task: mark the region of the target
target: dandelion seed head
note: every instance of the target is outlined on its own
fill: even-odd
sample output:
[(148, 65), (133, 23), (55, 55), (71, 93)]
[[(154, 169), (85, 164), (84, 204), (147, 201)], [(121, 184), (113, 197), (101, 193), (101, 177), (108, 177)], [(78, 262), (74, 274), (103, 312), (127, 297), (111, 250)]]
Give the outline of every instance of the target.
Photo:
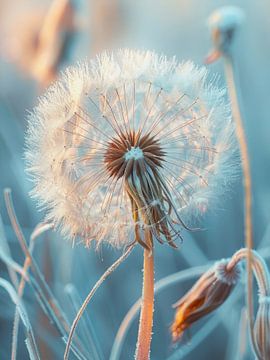
[(227, 184), (237, 173), (236, 169), (234, 131), (227, 104), (224, 98), (224, 90), (217, 87), (215, 79), (210, 79), (205, 68), (198, 68), (192, 62), (181, 63), (149, 51), (120, 50), (114, 53), (103, 53), (92, 60), (67, 69), (59, 80), (49, 88), (29, 117), (29, 124), (26, 138), (27, 148), (26, 153), (27, 169), (34, 183), (32, 196), (38, 199), (39, 206), (46, 211), (46, 219), (58, 225), (63, 235), (69, 238), (79, 237), (88, 245), (95, 239), (98, 245), (103, 241), (115, 246), (126, 246), (133, 238), (144, 245), (142, 233), (144, 228), (150, 228), (153, 237), (162, 243), (166, 242), (173, 246), (181, 236), (180, 228), (209, 208), (217, 196), (223, 193)]

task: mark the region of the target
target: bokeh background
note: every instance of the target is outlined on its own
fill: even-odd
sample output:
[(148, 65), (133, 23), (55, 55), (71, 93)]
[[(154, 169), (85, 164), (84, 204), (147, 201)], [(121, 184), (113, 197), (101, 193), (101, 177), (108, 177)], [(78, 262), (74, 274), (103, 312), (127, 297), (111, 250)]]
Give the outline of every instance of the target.
[[(53, 0), (0, 0), (0, 209), (5, 231), (14, 259), (21, 264), (24, 260), (6, 212), (2, 192), (6, 186), (12, 189), (17, 215), (27, 238), (42, 216), (28, 195), (31, 185), (24, 170), (23, 152), (27, 113), (37, 103), (38, 97), (63, 68), (102, 50), (123, 47), (155, 50), (185, 60), (190, 59), (202, 66), (205, 57), (212, 47), (206, 23), (209, 14), (216, 8), (226, 5), (240, 6), (245, 12), (245, 20), (238, 34), (233, 49), (238, 69), (238, 85), (241, 90), (241, 104), (249, 150), (252, 172), (254, 239), (256, 249), (269, 246), (270, 190), (270, 120), (269, 116), (270, 88), (270, 25), (269, 21), (270, 5), (268, 0), (219, 1), (203, 0), (71, 0), (55, 28), (53, 22), (44, 38), (45, 50), (39, 48), (38, 38)], [(180, 345), (173, 347), (168, 330), (174, 314), (172, 306), (190, 287), (195, 279), (166, 288), (156, 298), (151, 360), (176, 359), (252, 359), (247, 338), (243, 296), (215, 316), (219, 318), (219, 322), (200, 344), (193, 346), (193, 338), (209, 320), (211, 316), (195, 325)], [(201, 231), (184, 235), (184, 243), (176, 250), (164, 245), (156, 246), (156, 280), (178, 271), (205, 264), (209, 261), (230, 256), (236, 250), (244, 245), (241, 174), (225, 197), (220, 198), (201, 221)], [(94, 248), (86, 249), (81, 244), (73, 248), (56, 233), (48, 232), (38, 240), (34, 254), (50, 287), (71, 321), (75, 311), (70, 307), (66, 285), (72, 283), (76, 288), (82, 300), (103, 272), (122, 252), (103, 247), (97, 252)], [(87, 311), (88, 320), (99, 348), (101, 359), (108, 359), (115, 335), (123, 318), (130, 307), (140, 297), (141, 287), (142, 249), (138, 247), (131, 255), (102, 286), (95, 295)], [(42, 312), (31, 289), (27, 288), (24, 299), (38, 342), (43, 359), (63, 359), (64, 344)], [(14, 307), (5, 291), (0, 288), (0, 359), (10, 359)], [(138, 321), (136, 317), (125, 342), (121, 359), (133, 359)], [(24, 342), (24, 333), (20, 327), (18, 350), (18, 359), (23, 360), (29, 358)], [(225, 85), (222, 60), (209, 66), (210, 73), (218, 73), (220, 85)], [(0, 276), (8, 279), (7, 268), (0, 261)], [(83, 329), (79, 327), (79, 334), (83, 334)]]

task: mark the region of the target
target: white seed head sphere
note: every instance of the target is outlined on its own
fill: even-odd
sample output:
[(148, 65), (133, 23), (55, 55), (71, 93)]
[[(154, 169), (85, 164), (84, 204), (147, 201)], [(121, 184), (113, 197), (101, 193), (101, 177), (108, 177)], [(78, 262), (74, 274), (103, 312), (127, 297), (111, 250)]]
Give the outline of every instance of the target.
[(34, 182), (32, 195), (38, 199), (40, 207), (46, 210), (46, 220), (55, 222), (65, 237), (82, 239), (87, 246), (94, 239), (98, 245), (103, 241), (118, 247), (124, 246), (136, 238), (140, 238), (138, 234), (147, 228), (151, 230), (153, 237), (171, 244), (180, 235), (176, 224), (185, 225), (193, 217), (206, 210), (213, 199), (219, 196), (229, 181), (234, 177), (236, 168), (233, 159), (235, 152), (234, 130), (230, 119), (228, 106), (224, 98), (224, 91), (216, 87), (214, 80), (207, 81), (207, 72), (205, 68), (198, 68), (190, 62), (178, 63), (175, 58), (170, 59), (149, 51), (120, 50), (114, 53), (103, 53), (92, 60), (67, 69), (59, 81), (50, 87), (30, 116), (26, 138), (26, 153), (27, 169)]

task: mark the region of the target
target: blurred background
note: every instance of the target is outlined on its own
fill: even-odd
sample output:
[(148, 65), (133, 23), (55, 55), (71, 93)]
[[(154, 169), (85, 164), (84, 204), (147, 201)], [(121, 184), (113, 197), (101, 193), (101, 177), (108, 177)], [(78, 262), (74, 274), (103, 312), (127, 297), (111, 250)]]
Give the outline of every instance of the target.
[[(239, 6), (245, 11), (246, 18), (234, 44), (234, 55), (237, 63), (241, 93), (241, 103), (252, 168), (254, 240), (256, 248), (268, 246), (270, 229), (269, 225), (270, 211), (270, 124), (269, 113), (270, 93), (269, 89), (270, 79), (269, 59), (270, 55), (270, 5), (268, 0), (222, 1), (168, 0), (21, 0), (0, 0), (0, 209), (5, 231), (13, 257), (21, 265), (24, 259), (6, 212), (2, 193), (5, 186), (12, 189), (17, 216), (27, 238), (43, 216), (28, 195), (31, 185), (24, 170), (23, 151), (27, 112), (37, 104), (38, 97), (66, 66), (96, 54), (102, 50), (123, 47), (154, 50), (170, 56), (176, 55), (179, 60), (191, 60), (201, 66), (211, 47), (211, 43), (206, 21), (211, 12), (220, 6), (229, 5)], [(252, 359), (246, 336), (246, 326), (243, 314), (244, 303), (243, 296), (221, 314), (219, 322), (210, 334), (197, 346), (192, 346), (192, 339), (210, 318), (202, 320), (190, 330), (189, 336), (177, 347), (172, 345), (169, 332), (169, 327), (174, 315), (172, 305), (188, 290), (196, 279), (192, 279), (167, 288), (156, 297), (151, 359), (191, 359)], [(201, 222), (202, 231), (184, 235), (184, 243), (176, 250), (164, 245), (156, 246), (156, 281), (179, 270), (206, 264), (210, 260), (227, 257), (244, 245), (241, 176), (224, 198), (218, 199), (216, 207), (208, 212)], [(81, 244), (73, 248), (56, 233), (48, 232), (37, 241), (34, 255), (50, 287), (70, 320), (74, 318), (74, 311), (70, 306), (66, 285), (72, 283), (82, 300), (106, 268), (122, 253), (103, 246), (97, 253), (94, 248), (86, 249)], [(115, 335), (122, 320), (129, 308), (140, 297), (141, 287), (142, 249), (138, 247), (131, 255), (102, 286), (95, 295), (87, 311), (101, 359), (108, 359)], [(24, 301), (36, 336), (42, 359), (63, 359), (64, 344), (41, 310), (31, 289), (26, 287)], [(0, 288), (0, 356), (1, 360), (10, 359), (14, 307), (5, 291)], [(121, 359), (133, 359), (138, 321), (136, 317), (125, 342)], [(21, 360), (29, 358), (24, 342), (25, 336), (20, 326), (17, 358)], [(209, 66), (210, 73), (218, 73), (220, 85), (225, 85), (222, 60)], [(0, 277), (8, 278), (7, 268), (0, 261)], [(79, 326), (77, 334), (84, 333)]]

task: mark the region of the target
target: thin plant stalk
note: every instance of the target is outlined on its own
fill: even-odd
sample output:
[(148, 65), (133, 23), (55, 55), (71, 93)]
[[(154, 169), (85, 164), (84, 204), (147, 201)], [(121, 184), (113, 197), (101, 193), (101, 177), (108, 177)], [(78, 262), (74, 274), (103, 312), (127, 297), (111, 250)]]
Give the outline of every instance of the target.
[(242, 118), (238, 102), (235, 80), (233, 62), (232, 58), (228, 53), (224, 57), (226, 79), (227, 81), (229, 95), (232, 109), (232, 113), (236, 126), (236, 134), (238, 139), (242, 161), (244, 196), (245, 218), (245, 245), (248, 250), (247, 259), (247, 303), (250, 335), (254, 351), (256, 352), (255, 342), (253, 328), (254, 321), (253, 304), (253, 290), (252, 267), (252, 253), (251, 253), (253, 246), (252, 221), (252, 195), (250, 168), (247, 143), (246, 142)]
[(68, 360), (73, 337), (79, 321), (83, 314), (86, 308), (96, 291), (109, 275), (111, 275), (116, 268), (129, 256), (135, 245), (134, 243), (133, 245), (129, 246), (122, 256), (117, 259), (104, 273), (99, 279), (94, 286), (90, 291), (79, 310), (78, 311), (70, 329), (69, 335), (66, 344), (66, 346), (64, 354), (64, 360)]
[[(138, 360), (148, 360), (150, 353), (150, 348), (152, 336), (153, 319), (154, 303), (154, 262), (153, 247), (151, 251), (144, 249), (144, 266), (143, 287), (142, 296), (141, 311), (139, 325), (138, 337), (136, 349), (136, 354), (135, 358)], [(148, 243), (152, 242), (151, 236), (149, 232), (146, 232), (147, 236)]]
[[(12, 262), (10, 248), (9, 250), (9, 245), (5, 234), (4, 227), (1, 215), (0, 213), (0, 253), (3, 260), (3, 258), (7, 258), (9, 259), (7, 260)], [(16, 271), (4, 260), (2, 261), (5, 261), (10, 278), (15, 288), (17, 289), (19, 282)]]
[(12, 226), (19, 241), (19, 243), (26, 257), (31, 260), (29, 264), (37, 282), (41, 289), (44, 294), (44, 297), (48, 299), (48, 303), (49, 303), (54, 313), (62, 327), (67, 330), (69, 327), (64, 316), (61, 311), (53, 296), (40, 271), (36, 263), (29, 250), (24, 236), (16, 216), (13, 203), (10, 189), (4, 189), (4, 197), (8, 213)]
[[(16, 360), (17, 350), (18, 333), (19, 327), (20, 318), (19, 309), (17, 305), (16, 307), (13, 325), (12, 339), (11, 360)], [(36, 228), (34, 230), (30, 238), (29, 248), (29, 252), (32, 254), (33, 252), (36, 238), (45, 232), (53, 227), (52, 223), (48, 224), (38, 224)], [(23, 295), (26, 282), (25, 278), (21, 276), (20, 282), (18, 288), (18, 298), (21, 299)], [(27, 273), (30, 265), (31, 259), (27, 256), (24, 263), (23, 270), (25, 274)]]

